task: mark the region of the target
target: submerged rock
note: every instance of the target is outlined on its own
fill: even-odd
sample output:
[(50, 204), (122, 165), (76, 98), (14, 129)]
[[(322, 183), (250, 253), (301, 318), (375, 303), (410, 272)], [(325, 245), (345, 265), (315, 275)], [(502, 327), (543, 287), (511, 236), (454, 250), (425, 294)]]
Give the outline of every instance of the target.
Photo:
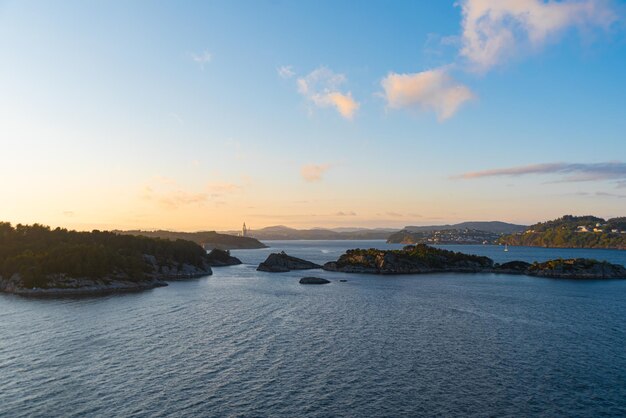
[(330, 283), (330, 281), (322, 278), (312, 277), (304, 277), (299, 280), (300, 285), (301, 284), (313, 284), (317, 285), (322, 284), (326, 284)]
[(287, 255), (283, 250), (281, 253), (271, 253), (264, 262), (260, 263), (257, 269), (258, 271), (273, 272), (287, 272), (293, 270), (300, 270), (321, 268), (321, 266), (317, 264), (298, 258)]
[(241, 260), (231, 255), (229, 250), (213, 249), (208, 254), (208, 262), (211, 267), (216, 267), (237, 265), (242, 264)]

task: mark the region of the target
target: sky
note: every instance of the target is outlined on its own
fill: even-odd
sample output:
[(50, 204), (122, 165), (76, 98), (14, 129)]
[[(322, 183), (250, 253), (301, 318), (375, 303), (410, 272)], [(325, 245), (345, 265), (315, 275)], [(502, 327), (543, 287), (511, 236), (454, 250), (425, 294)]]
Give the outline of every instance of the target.
[(0, 1), (0, 220), (15, 223), (36, 223), (80, 229), (121, 229), (226, 230), (239, 228), (244, 221), (251, 229), (280, 224), (298, 228), (346, 226), (394, 227), (478, 220), (497, 220), (527, 224), (567, 215), (626, 216), (626, 4), (616, 0), (500, 0), (346, 1), (342, 0), (172, 1)]

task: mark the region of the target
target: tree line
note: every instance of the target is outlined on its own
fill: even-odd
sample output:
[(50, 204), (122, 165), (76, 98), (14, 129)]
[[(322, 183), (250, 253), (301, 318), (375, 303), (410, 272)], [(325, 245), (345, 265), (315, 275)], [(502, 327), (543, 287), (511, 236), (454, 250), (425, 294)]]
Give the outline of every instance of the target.
[(13, 226), (9, 223), (0, 222), (0, 276), (9, 278), (16, 274), (20, 275), (24, 284), (34, 287), (45, 287), (48, 276), (61, 274), (69, 277), (84, 278), (122, 277), (138, 281), (144, 279), (155, 267), (146, 261), (145, 255), (154, 256), (158, 266), (168, 265), (180, 267), (183, 263), (201, 267), (206, 259), (206, 252), (195, 243), (183, 240), (170, 240), (118, 234), (104, 231), (79, 232), (60, 228), (53, 229), (39, 224)]

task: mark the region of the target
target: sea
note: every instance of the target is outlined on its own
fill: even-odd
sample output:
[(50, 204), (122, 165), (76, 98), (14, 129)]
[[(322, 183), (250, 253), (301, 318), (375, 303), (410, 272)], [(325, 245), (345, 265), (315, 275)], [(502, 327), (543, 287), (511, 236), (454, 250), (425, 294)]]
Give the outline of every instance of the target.
[[(267, 249), (232, 251), (244, 264), (214, 269), (213, 275), (143, 292), (92, 297), (41, 299), (0, 294), (0, 417), (300, 417), (417, 417), (421, 416), (520, 417), (626, 417), (626, 280), (567, 280), (491, 274), (444, 274), (381, 276), (315, 271), (282, 273), (256, 272), (256, 266), (271, 252), (280, 251), (318, 263), (333, 261), (348, 248), (401, 248), (381, 241), (270, 241)], [(513, 260), (538, 261), (556, 258), (587, 257), (626, 265), (626, 251), (527, 248), (486, 246), (445, 246), (452, 250), (489, 256), (499, 263)], [(299, 285), (298, 280), (307, 274), (332, 280), (327, 286)]]

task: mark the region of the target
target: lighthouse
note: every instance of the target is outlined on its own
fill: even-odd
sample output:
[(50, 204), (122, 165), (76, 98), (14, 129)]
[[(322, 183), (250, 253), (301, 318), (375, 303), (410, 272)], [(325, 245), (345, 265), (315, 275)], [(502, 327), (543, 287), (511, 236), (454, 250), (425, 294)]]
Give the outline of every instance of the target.
[(248, 233), (248, 228), (246, 226), (245, 222), (243, 223), (242, 232), (242, 237), (246, 237)]

